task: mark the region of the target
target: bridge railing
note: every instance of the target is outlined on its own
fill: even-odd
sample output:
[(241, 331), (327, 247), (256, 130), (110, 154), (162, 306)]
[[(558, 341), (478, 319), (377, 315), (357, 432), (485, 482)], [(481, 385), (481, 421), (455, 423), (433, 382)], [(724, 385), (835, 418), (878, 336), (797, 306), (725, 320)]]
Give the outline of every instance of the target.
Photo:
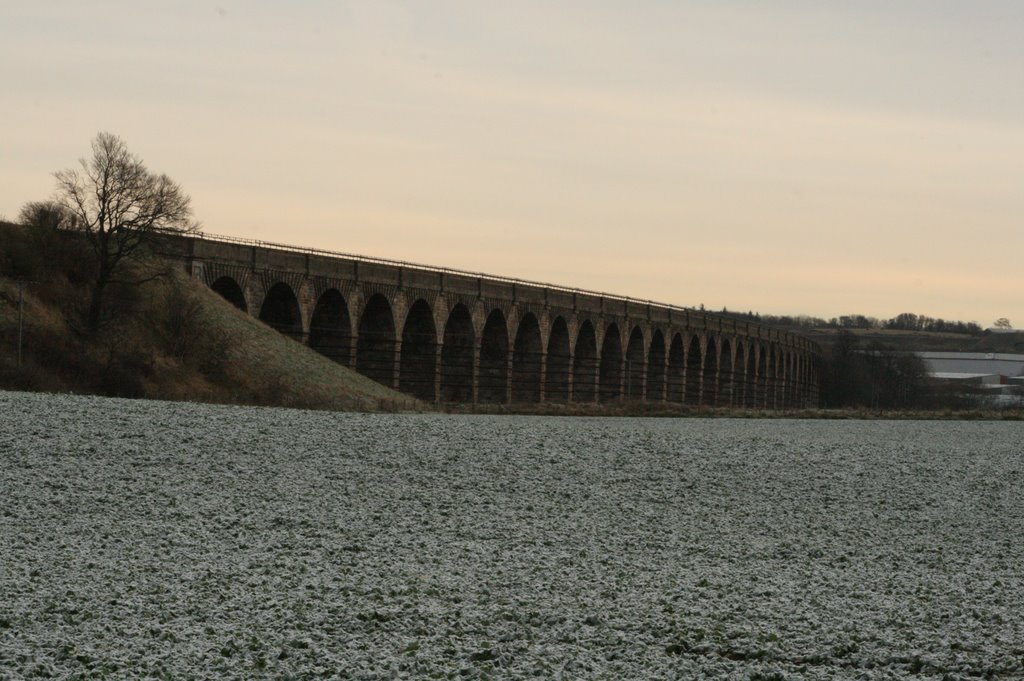
[[(604, 292), (524, 279), (405, 261), (310, 247), (298, 246), (269, 241), (201, 232), (192, 232), (185, 237), (206, 241), (232, 244), (348, 260), (451, 275), (469, 277), (487, 281), (555, 291), (577, 295), (590, 296), (658, 309), (699, 315), (722, 320), (736, 327), (750, 323), (763, 328), (763, 324), (756, 321), (747, 322), (699, 309)], [(772, 329), (782, 336), (798, 342), (810, 342), (790, 332)], [(177, 236), (182, 234), (171, 232)]]
[(488, 281), (552, 290), (566, 293), (599, 297), (630, 303), (677, 311), (703, 313), (704, 311), (694, 308), (669, 304), (599, 291), (491, 274), (371, 256), (367, 256), (331, 250), (291, 245), (268, 241), (200, 232), (189, 234), (190, 237), (208, 241), (229, 243), (313, 255), (322, 256), (431, 272), (476, 278)]

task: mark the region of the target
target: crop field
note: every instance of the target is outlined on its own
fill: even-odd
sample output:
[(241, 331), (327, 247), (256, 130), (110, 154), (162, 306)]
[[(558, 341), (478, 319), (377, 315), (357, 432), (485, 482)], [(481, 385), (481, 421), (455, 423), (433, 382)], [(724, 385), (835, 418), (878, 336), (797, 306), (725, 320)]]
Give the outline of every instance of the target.
[(0, 678), (228, 678), (897, 679), (1024, 678), (1024, 427), (1016, 423), (585, 418), (344, 414), (0, 392)]

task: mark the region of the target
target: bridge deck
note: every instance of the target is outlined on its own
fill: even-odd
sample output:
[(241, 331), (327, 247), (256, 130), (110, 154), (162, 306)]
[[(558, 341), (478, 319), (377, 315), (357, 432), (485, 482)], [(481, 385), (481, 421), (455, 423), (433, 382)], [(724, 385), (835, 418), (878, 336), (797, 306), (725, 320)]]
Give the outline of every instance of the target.
[(625, 296), (442, 267), (239, 238), (205, 235), (163, 237), (158, 248), (163, 255), (179, 260), (189, 272), (241, 308), (301, 342), (384, 383), (427, 400), (465, 402), (603, 401), (629, 399), (774, 408), (817, 405), (818, 346), (795, 334), (694, 309)]

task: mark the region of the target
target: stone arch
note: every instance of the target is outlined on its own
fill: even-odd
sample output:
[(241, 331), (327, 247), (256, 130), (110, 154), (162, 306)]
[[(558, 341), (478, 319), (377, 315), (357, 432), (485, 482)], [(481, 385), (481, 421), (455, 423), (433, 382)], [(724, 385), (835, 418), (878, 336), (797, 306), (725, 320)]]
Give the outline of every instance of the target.
[(811, 363), (811, 359), (808, 355), (801, 354), (800, 369), (800, 376), (798, 398), (800, 407), (805, 408), (809, 405), (811, 390), (812, 368)]
[(748, 407), (752, 407), (756, 405), (756, 383), (757, 369), (755, 348), (753, 344), (748, 342), (746, 352), (744, 387), (744, 399), (743, 404)]
[(732, 377), (733, 377), (732, 404), (741, 408), (745, 403), (746, 357), (746, 351), (747, 343), (745, 338), (736, 338), (735, 344)]
[(644, 336), (639, 326), (634, 326), (630, 334), (625, 357), (625, 395), (627, 399), (636, 400), (644, 399), (645, 375), (646, 358)]
[(301, 342), (303, 337), (303, 329), (301, 311), (296, 295), (290, 286), (283, 282), (278, 282), (267, 291), (260, 309), (259, 319), (268, 325), (285, 335)]
[(595, 329), (591, 321), (587, 320), (580, 325), (577, 335), (573, 360), (573, 401), (580, 402), (594, 402), (597, 396), (597, 375), (599, 359), (598, 360)]
[(211, 284), (211, 289), (237, 308), (248, 314), (248, 307), (243, 290), (236, 280), (232, 276), (225, 275), (220, 277)]
[(788, 349), (783, 348), (781, 365), (782, 369), (782, 379), (780, 389), (780, 406), (784, 408), (792, 407), (791, 391), (793, 386), (793, 356)]
[(352, 333), (350, 316), (346, 300), (338, 289), (332, 288), (321, 294), (314, 308), (310, 323), (309, 344), (311, 348), (338, 363), (348, 365), (351, 360)]
[(403, 325), (399, 372), (399, 389), (420, 399), (430, 401), (435, 400), (435, 388), (437, 353), (437, 333), (433, 313), (430, 306), (423, 298), (416, 300), (409, 310)]
[(734, 360), (732, 344), (728, 338), (722, 340), (721, 345), (720, 356), (718, 364), (718, 387), (717, 404), (725, 406), (731, 406), (734, 401), (734, 393), (736, 384), (734, 372)]
[(602, 402), (619, 399), (622, 395), (622, 371), (623, 359), (622, 344), (618, 326), (613, 322), (607, 327), (601, 349), (599, 376), (599, 397)]
[(790, 407), (798, 407), (802, 406), (800, 396), (803, 373), (802, 370), (802, 359), (796, 351), (790, 351), (791, 362), (790, 381)]
[(714, 336), (709, 336), (704, 354), (702, 378), (702, 390), (701, 403), (708, 406), (714, 406), (717, 402), (717, 385), (719, 365), (719, 359), (718, 348)]
[(817, 406), (820, 398), (820, 383), (824, 371), (823, 358), (819, 355), (811, 359), (809, 367), (809, 383), (808, 388), (810, 392), (808, 398), (810, 402), (810, 406)]
[(799, 407), (802, 367), (802, 358), (797, 350), (790, 350), (791, 364), (790, 372), (789, 397), (790, 407)]
[(552, 324), (547, 347), (545, 379), (545, 399), (557, 401), (565, 401), (569, 399), (571, 361), (569, 332), (567, 322), (562, 316), (558, 316)]
[(388, 387), (394, 387), (396, 345), (395, 324), (391, 305), (383, 294), (376, 293), (369, 298), (363, 308), (358, 327), (356, 359), (356, 367), (359, 372)]
[(473, 376), (474, 350), (476, 342), (471, 313), (466, 305), (459, 303), (452, 307), (445, 324), (441, 357), (442, 366), (441, 375), (441, 400), (447, 402), (471, 402), (473, 398)]
[(668, 356), (666, 380), (666, 399), (671, 402), (682, 403), (685, 398), (685, 351), (683, 338), (680, 333), (676, 333), (673, 337)]
[(650, 401), (661, 401), (665, 399), (666, 359), (666, 352), (664, 336), (660, 329), (654, 331), (648, 353), (647, 367), (646, 398)]
[(790, 373), (790, 354), (786, 353), (785, 348), (780, 347), (778, 350), (778, 372), (777, 383), (775, 387), (775, 408), (782, 409), (789, 406), (785, 402), (787, 387), (790, 382), (790, 376), (787, 375)]
[(796, 370), (797, 372), (795, 390), (796, 407), (802, 408), (806, 408), (806, 388), (808, 376), (806, 361), (806, 357), (798, 350), (796, 354), (797, 360)]
[(782, 383), (782, 353), (781, 348), (777, 345), (773, 344), (770, 351), (770, 355), (772, 363), (772, 368), (769, 374), (771, 381), (771, 387), (770, 406), (777, 409), (781, 406), (781, 402), (779, 393)]
[(509, 335), (505, 314), (499, 309), (495, 309), (490, 312), (484, 325), (481, 337), (480, 358), (478, 382), (478, 398), (479, 402), (502, 403), (508, 400), (509, 377), (508, 365)]
[(702, 354), (700, 340), (697, 335), (692, 335), (686, 353), (685, 388), (684, 403), (695, 405), (699, 404), (701, 399), (702, 365)]
[(758, 374), (758, 391), (757, 400), (762, 406), (766, 408), (770, 406), (770, 391), (773, 384), (770, 377), (770, 372), (773, 368), (767, 344), (762, 344), (760, 350)]
[(541, 381), (543, 362), (543, 347), (540, 326), (536, 316), (531, 312), (527, 312), (520, 318), (513, 348), (512, 387), (512, 401), (519, 403), (539, 402), (541, 398)]

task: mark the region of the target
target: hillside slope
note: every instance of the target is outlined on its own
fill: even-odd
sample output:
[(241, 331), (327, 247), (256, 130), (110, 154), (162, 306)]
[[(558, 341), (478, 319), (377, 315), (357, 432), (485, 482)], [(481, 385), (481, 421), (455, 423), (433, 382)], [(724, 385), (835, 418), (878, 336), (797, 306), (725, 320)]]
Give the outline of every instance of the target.
[(18, 294), (14, 279), (0, 277), (0, 387), (11, 389), (93, 393), (122, 396), (342, 410), (420, 410), (426, 405), (375, 382), (318, 354), (240, 311), (205, 286), (176, 271), (129, 294), (121, 304), (126, 308), (97, 337), (86, 337), (79, 329), (82, 292), (65, 280), (53, 279), (29, 287), (24, 296), (23, 366), (17, 367)]
[(202, 302), (203, 319), (231, 339), (228, 368), (233, 383), (243, 384), (249, 381), (281, 391), (281, 400), (304, 406), (343, 409), (356, 408), (374, 410), (382, 407), (389, 409), (421, 409), (423, 404), (399, 392), (389, 389), (362, 375), (327, 358), (306, 346), (283, 335), (257, 319), (239, 310), (208, 288), (195, 282), (188, 282)]

